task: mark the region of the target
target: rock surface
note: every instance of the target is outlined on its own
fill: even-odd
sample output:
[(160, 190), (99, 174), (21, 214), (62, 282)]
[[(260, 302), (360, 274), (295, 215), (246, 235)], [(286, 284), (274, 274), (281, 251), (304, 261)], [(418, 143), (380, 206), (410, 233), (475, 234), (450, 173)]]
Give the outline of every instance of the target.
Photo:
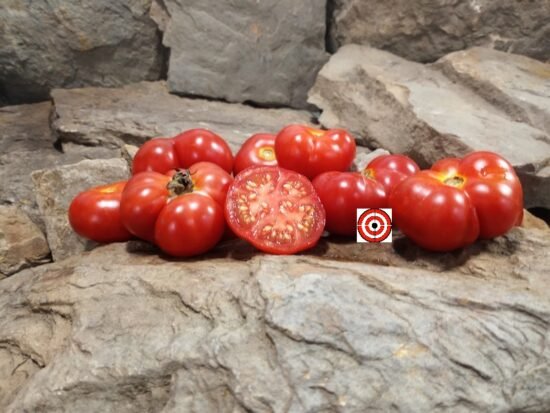
[(326, 0), (291, 0), (265, 1), (247, 0), (236, 2), (220, 2), (216, 0), (163, 0), (169, 17), (163, 39), (164, 45), (170, 48), (170, 58), (168, 74), (168, 85), (172, 92), (225, 99), (231, 102), (241, 102), (250, 101), (262, 104), (291, 106), (300, 108), (306, 105), (307, 92), (315, 80), (315, 75), (329, 56), (325, 51), (325, 24)]
[(95, 160), (85, 160), (74, 164), (36, 171), (32, 173), (32, 179), (39, 208), (45, 222), (47, 237), (54, 261), (60, 260), (79, 253), (96, 245), (95, 244), (78, 236), (69, 225), (67, 212), (73, 198), (79, 193), (92, 187), (128, 179), (129, 171), (127, 162), (120, 158), (105, 160), (101, 159)]
[(129, 244), (108, 245), (79, 257), (25, 271), (0, 283), (0, 409), (6, 412), (33, 411), (171, 412), (190, 411), (247, 412), (362, 411), (546, 411), (550, 409), (550, 293), (547, 287), (549, 232), (516, 228), (508, 236), (476, 245), (460, 253), (432, 255), (402, 244), (369, 246), (325, 241), (310, 254), (286, 257), (266, 256), (242, 249), (220, 250), (205, 258), (188, 261), (167, 261), (153, 254), (127, 252)]
[(119, 147), (126, 143), (138, 145), (153, 137), (172, 136), (190, 128), (208, 128), (224, 137), (235, 152), (243, 141), (255, 133), (262, 132), (276, 133), (289, 123), (311, 123), (311, 116), (310, 112), (285, 109), (261, 109), (239, 104), (233, 104), (197, 99), (180, 98), (169, 93), (164, 82), (143, 82), (117, 89), (99, 88), (88, 88), (69, 90), (54, 90), (52, 94), (55, 106), (54, 129), (63, 142), (69, 141), (87, 145), (102, 145), (110, 147)]
[(0, 154), (0, 204), (17, 206), (24, 212), (44, 231), (45, 226), (37, 205), (30, 176), (31, 171), (77, 162), (84, 159), (117, 156), (117, 151), (110, 150), (102, 147), (86, 147), (69, 143), (63, 144), (59, 150), (54, 147), (56, 139), (50, 128), (49, 118), (52, 107), (50, 102), (27, 105), (8, 106), (0, 108), (0, 146), (2, 150)]
[(420, 2), (405, 0), (380, 1), (376, 0), (334, 0), (333, 12), (330, 27), (330, 41), (334, 50), (339, 46), (352, 43), (363, 44), (387, 50), (409, 59), (425, 62), (435, 60), (448, 53), (474, 46), (485, 46), (514, 53), (530, 56), (544, 61), (550, 59), (550, 22), (548, 18), (550, 11), (550, 3), (546, 0), (519, 1), (515, 0), (427, 0)]
[(476, 48), (450, 54), (439, 60), (436, 64), (451, 79), (461, 83), (475, 91), (487, 100), (505, 111), (515, 120), (527, 123), (550, 134), (550, 65), (523, 56), (506, 53), (485, 48)]
[(0, 205), (0, 278), (11, 275), (22, 269), (50, 261), (49, 257), (50, 251), (46, 239), (38, 226), (32, 222), (28, 216), (16, 207)]
[[(359, 45), (349, 45), (340, 49), (322, 69), (310, 94), (310, 102), (324, 110), (319, 121), (326, 127), (348, 127), (364, 145), (375, 148), (380, 147), (395, 153), (407, 153), (424, 167), (443, 157), (450, 156), (462, 156), (473, 150), (490, 150), (501, 154), (515, 166), (525, 187), (527, 207), (541, 207), (550, 208), (550, 195), (541, 188), (550, 186), (546, 169), (550, 162), (550, 136), (544, 131), (519, 122), (504, 110), (491, 104), (471, 89), (452, 81), (436, 68), (408, 61), (390, 53)], [(537, 93), (528, 82), (525, 86), (527, 92)]]
[(107, 0), (87, 0), (80, 2), (64, 1), (48, 2), (28, 2), (20, 0), (3, 0), (0, 5), (0, 55), (0, 88), (13, 103), (48, 99), (49, 90), (54, 87), (77, 87), (86, 85), (113, 86), (144, 80), (156, 80), (160, 78), (162, 69), (162, 51), (156, 25), (148, 15), (151, 0), (125, 0), (114, 2)]

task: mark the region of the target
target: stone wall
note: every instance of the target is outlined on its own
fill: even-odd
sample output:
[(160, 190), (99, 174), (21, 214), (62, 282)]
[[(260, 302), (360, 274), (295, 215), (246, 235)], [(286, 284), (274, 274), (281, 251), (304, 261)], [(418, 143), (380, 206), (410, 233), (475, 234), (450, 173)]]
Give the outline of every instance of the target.
[(378, 47), (414, 61), (433, 61), (450, 52), (478, 45), (530, 56), (544, 61), (550, 58), (550, 2), (546, 0), (519, 1), (513, 0), (427, 0), (412, 2), (405, 0), (303, 0), (265, 1), (243, 0), (228, 2), (197, 0), (99, 0), (34, 2), (27, 0), (3, 0), (0, 5), (0, 104), (33, 102), (48, 99), (50, 90), (57, 87), (104, 86), (111, 87), (141, 81), (167, 78), (170, 91), (179, 94), (272, 106), (306, 107), (307, 93), (328, 56), (344, 44), (354, 43)]

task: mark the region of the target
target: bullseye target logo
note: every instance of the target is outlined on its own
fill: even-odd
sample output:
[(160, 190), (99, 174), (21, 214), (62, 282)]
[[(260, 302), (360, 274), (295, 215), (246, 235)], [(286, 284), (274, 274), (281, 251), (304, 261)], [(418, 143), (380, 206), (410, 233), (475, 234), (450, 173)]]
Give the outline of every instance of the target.
[(360, 243), (392, 243), (392, 212), (391, 208), (385, 208), (383, 209), (357, 209), (357, 242)]

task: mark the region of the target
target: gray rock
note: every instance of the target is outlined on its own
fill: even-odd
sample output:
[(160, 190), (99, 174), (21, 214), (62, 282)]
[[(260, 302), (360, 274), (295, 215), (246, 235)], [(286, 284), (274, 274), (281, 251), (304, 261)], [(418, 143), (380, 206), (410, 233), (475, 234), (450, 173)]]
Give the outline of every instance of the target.
[(427, 0), (420, 2), (405, 0), (382, 1), (374, 0), (334, 0), (333, 11), (330, 27), (330, 42), (334, 50), (343, 45), (352, 43), (368, 45), (389, 51), (411, 60), (426, 62), (433, 61), (448, 53), (474, 46), (483, 46), (514, 53), (530, 56), (545, 61), (550, 57), (550, 22), (548, 18), (550, 11), (550, 5), (547, 0), (518, 1), (514, 0)]
[[(234, 260), (230, 255), (243, 253), (233, 247), (192, 261), (166, 261), (156, 255), (128, 253), (126, 244), (104, 246), (84, 255), (26, 271), (0, 282), (0, 409), (5, 412), (34, 411), (170, 412), (193, 411), (245, 412), (392, 411), (546, 411), (550, 409), (550, 345), (550, 293), (547, 287), (549, 232), (517, 228), (506, 236), (454, 254), (425, 254), (413, 260), (396, 252), (398, 245), (375, 246), (358, 257), (375, 261), (374, 250), (393, 258), (389, 266), (343, 260), (321, 259), (316, 251), (299, 256), (281, 257), (252, 253)], [(445, 266), (439, 272), (422, 269), (440, 261)]]
[(11, 275), (24, 268), (41, 264), (50, 261), (49, 257), (50, 251), (46, 239), (38, 226), (32, 222), (28, 216), (16, 207), (4, 206), (0, 206), (0, 278)]
[(148, 15), (151, 0), (125, 0), (114, 2), (107, 0), (88, 0), (81, 2), (62, 0), (54, 2), (27, 2), (16, 0), (1, 1), (0, 10), (0, 27), (4, 27), (0, 34), (0, 87), (11, 102), (46, 100), (52, 87), (77, 87), (87, 85), (114, 86), (144, 80), (156, 80), (160, 78), (162, 69), (162, 56), (160, 40), (156, 25)]
[(451, 79), (461, 83), (475, 91), (487, 100), (506, 111), (512, 118), (543, 130), (550, 134), (550, 64), (541, 62), (522, 56), (497, 51), (490, 49), (477, 47), (469, 50), (452, 53), (439, 60), (436, 64)]
[(0, 204), (17, 206), (24, 212), (44, 231), (45, 227), (35, 199), (30, 173), (35, 170), (71, 163), (90, 158), (101, 158), (117, 156), (117, 151), (99, 147), (86, 147), (69, 143), (62, 145), (62, 150), (58, 150), (54, 147), (55, 139), (50, 128), (49, 119), (52, 106), (50, 102), (29, 105), (8, 106), (0, 108), (0, 143), (2, 150), (0, 154)]
[(87, 145), (100, 145), (110, 147), (119, 147), (128, 144), (140, 145), (152, 137), (173, 136), (185, 130), (195, 128), (205, 128), (210, 129), (224, 137), (235, 152), (243, 142), (254, 133), (263, 132), (276, 133), (286, 125), (292, 123), (310, 123), (311, 116), (310, 112), (287, 109), (261, 109), (239, 104), (231, 104), (207, 100), (182, 98), (169, 94), (165, 82), (143, 82), (117, 89), (101, 88), (88, 88), (68, 90), (54, 90), (52, 94), (55, 106), (54, 129), (63, 142), (69, 141)]
[(527, 124), (518, 122), (505, 111), (493, 105), (470, 89), (450, 80), (435, 68), (408, 61), (386, 52), (364, 46), (348, 45), (339, 50), (321, 71), (315, 85), (310, 93), (310, 102), (315, 104), (323, 110), (320, 120), (324, 127), (347, 127), (363, 145), (375, 148), (382, 147), (394, 153), (404, 153), (410, 155), (422, 166), (427, 166), (439, 159), (448, 156), (462, 156), (473, 150), (489, 150), (499, 153), (514, 165), (525, 187), (527, 207), (550, 207), (547, 191), (537, 191), (550, 182), (544, 168), (550, 161), (550, 135)]
[(290, 106), (300, 108), (306, 105), (307, 92), (313, 83), (317, 72), (329, 56), (325, 51), (325, 22), (326, 0), (283, 0), (226, 2), (199, 0), (164, 0), (169, 17), (163, 39), (163, 44), (171, 49), (168, 76), (168, 82), (171, 92), (224, 99), (233, 102), (251, 101), (262, 104)]
[(67, 211), (73, 198), (79, 193), (92, 187), (128, 179), (129, 175), (129, 169), (126, 161), (119, 158), (105, 160), (85, 160), (74, 164), (61, 166), (49, 169), (40, 170), (32, 172), (32, 180), (34, 185), (37, 202), (45, 222), (47, 237), (54, 261), (60, 260), (94, 247), (95, 243), (79, 237), (71, 228), (68, 219)]
[(364, 147), (358, 145), (356, 156), (351, 169), (355, 171), (361, 171), (374, 159), (381, 156), (390, 154), (390, 152), (384, 149), (378, 149), (371, 151)]

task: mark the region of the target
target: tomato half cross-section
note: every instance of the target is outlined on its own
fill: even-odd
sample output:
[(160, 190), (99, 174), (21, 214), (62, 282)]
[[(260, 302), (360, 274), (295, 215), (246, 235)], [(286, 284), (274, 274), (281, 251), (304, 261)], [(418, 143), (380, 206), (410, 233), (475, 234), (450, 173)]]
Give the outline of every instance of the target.
[(488, 239), (502, 235), (516, 225), (520, 225), (523, 217), (523, 191), (519, 180), (511, 164), (495, 153), (482, 151), (471, 153), (462, 159), (450, 158), (444, 159), (434, 164), (430, 170), (422, 171), (406, 179), (394, 189), (390, 198), (394, 224), (407, 236), (420, 246), (433, 251), (451, 251), (471, 244), (479, 238)]
[(187, 168), (199, 162), (211, 162), (216, 164), (231, 174), (233, 166), (233, 156), (230, 148), (225, 140), (216, 134), (206, 129), (193, 129), (182, 133), (172, 138), (159, 138), (153, 139), (143, 144), (136, 154), (133, 161), (132, 170), (133, 174), (148, 171), (153, 171), (161, 173), (165, 173), (172, 169), (183, 168)]
[(233, 171), (235, 176), (236, 175), (245, 169), (251, 166), (277, 166), (277, 162), (275, 154), (275, 141), (276, 135), (263, 133), (259, 133), (252, 136), (244, 142), (235, 158)]
[(119, 242), (127, 241), (132, 238), (132, 234), (126, 230), (121, 221), (120, 212), (120, 204), (121, 196), (127, 181), (123, 181), (105, 185), (99, 186), (80, 193), (72, 201), (69, 208), (68, 215), (70, 224), (74, 231), (81, 236), (100, 243)]
[(328, 172), (318, 175), (313, 181), (313, 185), (321, 200), (326, 212), (326, 228), (330, 233), (348, 236), (355, 236), (357, 228), (357, 208), (389, 208), (389, 195), (396, 185), (419, 170), (419, 168), (413, 160), (403, 155), (383, 155), (370, 162), (362, 172)]
[(178, 257), (194, 256), (208, 251), (216, 245), (222, 237), (225, 227), (223, 208), (228, 188), (233, 179), (226, 171), (214, 164), (207, 162), (200, 162), (185, 170), (172, 171), (166, 175), (155, 172), (143, 172), (133, 176), (128, 182), (121, 199), (121, 215), (123, 224), (131, 233), (140, 238), (157, 244), (165, 253)]
[(275, 151), (279, 166), (298, 172), (311, 179), (324, 172), (333, 171), (348, 171), (355, 157), (356, 149), (355, 140), (349, 133), (342, 129), (321, 130), (302, 125), (289, 125), (281, 130), (278, 134), (275, 141)]
[(240, 237), (248, 241), (257, 248), (265, 252), (277, 254), (292, 254), (305, 250), (314, 246), (322, 235), (325, 224), (325, 212), (320, 200), (311, 183), (306, 177), (295, 172), (276, 167), (256, 167), (246, 169), (237, 176), (231, 185), (227, 197), (225, 211), (226, 219), (232, 230)]

